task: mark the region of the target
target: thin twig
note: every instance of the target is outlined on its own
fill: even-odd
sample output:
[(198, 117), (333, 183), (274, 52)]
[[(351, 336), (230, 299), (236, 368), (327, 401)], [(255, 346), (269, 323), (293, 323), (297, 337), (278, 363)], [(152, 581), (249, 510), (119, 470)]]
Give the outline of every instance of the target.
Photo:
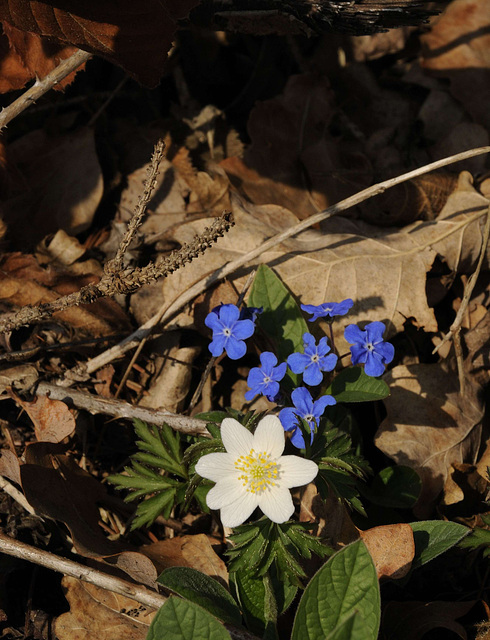
[(208, 248), (234, 224), (232, 214), (226, 213), (215, 219), (212, 225), (190, 243), (173, 252), (164, 259), (140, 268), (127, 268), (122, 271), (113, 273), (105, 273), (97, 284), (91, 284), (84, 287), (77, 292), (61, 297), (51, 302), (35, 306), (28, 305), (13, 313), (4, 315), (0, 320), (0, 333), (11, 331), (21, 326), (28, 325), (46, 318), (50, 317), (55, 313), (74, 306), (91, 303), (102, 297), (133, 293), (144, 285), (171, 274), (200, 255)]
[(291, 237), (322, 221), (340, 213), (385, 191), (390, 188), (424, 174), (463, 160), (490, 152), (490, 146), (487, 146), (462, 152), (429, 164), (425, 166), (372, 186), (306, 219), (271, 238), (252, 251), (225, 265), (210, 275), (202, 279), (177, 298), (168, 306), (164, 305), (158, 312), (137, 330), (120, 343), (102, 353), (90, 360), (84, 365), (80, 365), (73, 370), (74, 375), (90, 374), (123, 355), (131, 349), (137, 347), (141, 340), (150, 334), (154, 326), (166, 321), (172, 317), (197, 296), (247, 263)]
[(11, 121), (53, 87), (91, 58), (92, 54), (79, 50), (62, 62), (42, 80), (36, 80), (35, 84), (7, 107), (0, 112), (0, 131)]
[(149, 167), (147, 180), (145, 182), (143, 195), (138, 200), (137, 206), (131, 218), (125, 233), (120, 243), (115, 257), (106, 264), (104, 270), (107, 275), (111, 275), (122, 271), (125, 254), (143, 220), (144, 214), (153, 194), (159, 172), (159, 167), (165, 151), (165, 142), (160, 138), (155, 146)]
[(42, 381), (36, 388), (36, 396), (48, 396), (52, 399), (59, 400), (94, 414), (100, 413), (120, 418), (139, 419), (157, 426), (167, 424), (175, 430), (187, 434), (209, 437), (205, 421), (164, 411), (135, 406), (123, 401), (104, 398), (80, 391), (68, 389)]
[[(140, 585), (135, 584), (54, 554), (49, 552), (21, 542), (0, 532), (0, 552), (36, 564), (94, 585), (103, 589), (131, 598), (148, 607), (158, 609), (167, 602), (167, 597)], [(257, 637), (244, 630), (226, 624), (225, 626), (233, 640), (258, 640)]]

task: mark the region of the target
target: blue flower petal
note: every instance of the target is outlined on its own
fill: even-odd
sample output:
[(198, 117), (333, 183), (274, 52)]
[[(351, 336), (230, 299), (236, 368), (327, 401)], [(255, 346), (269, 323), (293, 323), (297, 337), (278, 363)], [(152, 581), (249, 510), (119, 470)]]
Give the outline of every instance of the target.
[(287, 357), (287, 363), (290, 368), (294, 373), (298, 374), (302, 373), (311, 362), (311, 359), (308, 355), (296, 352)]
[(230, 336), (227, 341), (225, 346), (226, 352), (229, 358), (233, 360), (237, 360), (241, 358), (245, 355), (247, 349), (246, 345), (242, 340), (238, 340), (231, 336)]
[(351, 355), (351, 360), (353, 365), (362, 364), (366, 362), (368, 352), (366, 348), (357, 344), (355, 344), (350, 347)]
[(255, 324), (250, 320), (242, 320), (236, 322), (232, 327), (232, 334), (236, 339), (241, 340), (246, 339), (252, 336), (255, 330)]
[(315, 386), (321, 383), (323, 379), (323, 375), (320, 370), (320, 367), (318, 363), (313, 363), (312, 364), (310, 360), (310, 365), (305, 368), (303, 375), (303, 379), (304, 383), (311, 386)]
[(225, 346), (226, 340), (227, 340), (225, 336), (221, 334), (217, 334), (212, 341), (208, 346), (209, 350), (213, 357), (219, 357), (223, 353)]
[(293, 445), (299, 449), (301, 449), (305, 448), (305, 443), (303, 435), (300, 429), (301, 428), (296, 428), (296, 429), (293, 433), (290, 440)]
[(297, 419), (296, 414), (299, 413), (297, 409), (288, 407), (281, 410), (278, 416), (283, 427), (285, 431), (289, 431), (297, 427)]
[(237, 306), (233, 304), (225, 304), (220, 307), (219, 313), (219, 317), (225, 327), (231, 327), (239, 318), (240, 312)]
[(303, 416), (307, 415), (313, 411), (313, 400), (311, 395), (309, 391), (304, 387), (299, 387), (294, 389), (291, 395), (292, 400), (297, 410), (296, 413)]
[(389, 364), (393, 360), (395, 352), (395, 348), (391, 343), (387, 342), (377, 343), (375, 350), (381, 357), (384, 364)]
[(282, 380), (284, 377), (286, 373), (287, 369), (287, 365), (286, 363), (282, 363), (280, 364), (274, 368), (272, 375), (273, 380), (278, 382)]
[(364, 369), (366, 375), (373, 377), (378, 377), (384, 373), (385, 367), (381, 360), (381, 357), (375, 352), (368, 352), (366, 363)]
[(383, 335), (386, 328), (382, 322), (375, 321), (370, 323), (365, 326), (365, 330), (367, 337), (367, 342), (374, 344), (378, 343), (383, 341)]
[(260, 361), (262, 366), (264, 370), (271, 371), (273, 367), (277, 364), (277, 357), (271, 352), (261, 352)]
[(315, 339), (313, 335), (309, 333), (304, 333), (302, 337), (304, 344), (305, 351), (308, 348), (314, 348), (316, 347), (316, 343)]
[(337, 363), (338, 359), (337, 355), (333, 354), (331, 354), (321, 358), (320, 365), (321, 370), (327, 372), (332, 371), (335, 367)]
[(214, 331), (222, 331), (223, 327), (223, 323), (219, 319), (219, 315), (211, 311), (206, 317), (204, 321), (205, 325)]
[(344, 331), (344, 336), (345, 340), (349, 343), (364, 342), (366, 337), (365, 331), (361, 331), (357, 325), (351, 324), (346, 327)]
[(336, 401), (334, 397), (330, 395), (322, 395), (318, 400), (314, 402), (313, 406), (313, 410), (312, 412), (318, 421), (323, 414), (327, 406), (331, 406), (336, 404)]
[(354, 303), (352, 299), (348, 298), (336, 304), (333, 311), (332, 315), (345, 315), (352, 307)]

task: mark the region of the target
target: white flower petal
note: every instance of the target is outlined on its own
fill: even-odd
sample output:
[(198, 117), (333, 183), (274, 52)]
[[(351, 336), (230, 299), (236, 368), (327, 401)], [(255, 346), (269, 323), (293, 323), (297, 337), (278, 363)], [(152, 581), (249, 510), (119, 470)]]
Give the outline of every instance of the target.
[(248, 455), (253, 446), (253, 435), (235, 419), (231, 418), (226, 418), (222, 421), (221, 428), (221, 437), (226, 450), (230, 454), (236, 459), (241, 455)]
[(219, 452), (203, 455), (197, 463), (195, 467), (197, 473), (204, 478), (217, 482), (221, 479), (231, 476), (236, 476), (237, 474), (234, 464), (234, 458), (227, 453)]
[(244, 499), (246, 492), (242, 482), (235, 477), (228, 477), (219, 481), (208, 493), (205, 501), (210, 509), (220, 509), (229, 504), (239, 499)]
[(288, 520), (294, 512), (294, 507), (290, 491), (281, 485), (280, 487), (274, 487), (271, 491), (266, 491), (259, 496), (258, 506), (269, 519), (276, 523), (282, 523)]
[(246, 491), (245, 494), (230, 504), (227, 505), (220, 510), (220, 518), (223, 525), (231, 528), (238, 526), (244, 522), (253, 512), (256, 508), (258, 502), (257, 495)]
[(254, 434), (253, 447), (256, 452), (266, 452), (271, 455), (272, 460), (280, 457), (284, 449), (285, 441), (284, 429), (278, 417), (273, 415), (267, 415), (259, 423)]
[(280, 485), (288, 488), (303, 486), (311, 482), (316, 476), (318, 472), (318, 465), (313, 461), (301, 458), (298, 456), (290, 455), (288, 456), (282, 456), (278, 462), (280, 466)]

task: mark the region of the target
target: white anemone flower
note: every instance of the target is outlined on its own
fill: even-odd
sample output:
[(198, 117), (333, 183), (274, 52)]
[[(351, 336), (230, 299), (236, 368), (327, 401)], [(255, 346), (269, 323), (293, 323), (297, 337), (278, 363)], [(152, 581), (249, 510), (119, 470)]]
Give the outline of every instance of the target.
[(220, 510), (222, 525), (229, 527), (235, 527), (243, 523), (257, 507), (271, 520), (276, 523), (282, 523), (288, 520), (295, 510), (289, 488), (306, 485), (314, 479), (319, 471), (316, 462), (292, 455), (282, 456), (285, 444), (284, 430), (278, 417), (270, 415), (261, 419), (253, 435), (234, 418), (224, 418), (221, 427), (221, 436), (226, 452), (213, 453), (203, 456), (196, 465), (196, 472), (203, 477), (216, 482), (215, 486), (208, 492), (206, 501), (209, 509)]

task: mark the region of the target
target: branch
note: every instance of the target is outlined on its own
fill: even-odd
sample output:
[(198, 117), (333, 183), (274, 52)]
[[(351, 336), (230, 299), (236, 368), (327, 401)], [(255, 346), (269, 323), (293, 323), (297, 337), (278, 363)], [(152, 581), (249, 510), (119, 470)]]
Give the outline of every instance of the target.
[[(113, 576), (70, 560), (21, 542), (10, 537), (0, 532), (0, 553), (4, 553), (70, 576), (109, 591), (131, 598), (144, 605), (158, 610), (167, 600), (167, 597), (144, 587)], [(258, 640), (257, 637), (244, 630), (228, 625), (224, 625), (230, 634), (233, 640)]]
[(463, 160), (490, 152), (490, 146), (487, 146), (462, 152), (429, 164), (417, 169), (369, 187), (287, 229), (283, 232), (271, 238), (252, 251), (225, 265), (210, 275), (202, 279), (168, 305), (163, 307), (136, 331), (118, 344), (95, 357), (85, 364), (81, 364), (71, 370), (74, 375), (83, 375), (90, 374), (123, 355), (129, 350), (138, 346), (139, 342), (150, 334), (155, 326), (170, 319), (187, 304), (203, 292), (238, 269), (279, 244), (286, 239), (298, 234), (308, 228), (382, 193), (390, 188), (424, 174)]
[(36, 80), (34, 85), (8, 106), (3, 109), (0, 113), (0, 131), (11, 121), (23, 111), (51, 89), (53, 87), (91, 58), (92, 54), (79, 50), (62, 62), (42, 80)]
[(67, 389), (47, 382), (42, 382), (38, 385), (35, 393), (39, 396), (48, 396), (52, 399), (60, 400), (68, 404), (95, 414), (101, 413), (119, 418), (139, 419), (157, 426), (167, 424), (173, 429), (185, 434), (209, 437), (209, 433), (206, 428), (206, 422), (200, 419), (174, 414), (166, 411), (134, 406), (124, 401), (104, 398), (80, 391)]

